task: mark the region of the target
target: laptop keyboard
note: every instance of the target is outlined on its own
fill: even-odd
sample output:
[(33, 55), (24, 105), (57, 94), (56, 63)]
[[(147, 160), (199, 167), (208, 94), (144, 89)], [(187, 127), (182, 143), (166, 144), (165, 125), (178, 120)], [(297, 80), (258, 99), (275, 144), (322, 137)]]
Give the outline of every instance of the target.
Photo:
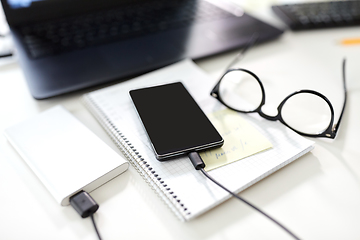
[(275, 12), (283, 20), (287, 23), (292, 30), (297, 30), (316, 29), (323, 28), (347, 26), (360, 25), (360, 1), (330, 1), (328, 2), (300, 3), (296, 4), (277, 5), (272, 7)]
[(37, 24), (30, 26), (23, 27), (20, 31), (28, 51), (32, 58), (39, 58), (60, 53), (111, 42), (139, 36), (188, 26), (195, 23), (199, 23), (216, 20), (232, 16), (231, 14), (205, 1), (189, 0), (156, 0), (140, 4), (136, 4), (106, 11), (75, 17), (60, 20), (44, 24)]

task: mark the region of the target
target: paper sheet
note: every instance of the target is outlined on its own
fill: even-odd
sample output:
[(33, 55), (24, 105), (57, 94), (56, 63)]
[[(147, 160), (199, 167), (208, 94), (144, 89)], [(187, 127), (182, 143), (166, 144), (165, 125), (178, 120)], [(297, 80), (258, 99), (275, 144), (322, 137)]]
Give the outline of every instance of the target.
[(225, 109), (207, 115), (208, 117), (223, 138), (224, 140), (224, 145), (220, 148), (216, 148), (200, 152), (200, 154), (206, 165), (205, 171), (209, 171), (236, 161), (270, 148), (272, 147), (271, 142), (267, 139), (251, 125), (246, 121), (236, 112), (229, 109)]

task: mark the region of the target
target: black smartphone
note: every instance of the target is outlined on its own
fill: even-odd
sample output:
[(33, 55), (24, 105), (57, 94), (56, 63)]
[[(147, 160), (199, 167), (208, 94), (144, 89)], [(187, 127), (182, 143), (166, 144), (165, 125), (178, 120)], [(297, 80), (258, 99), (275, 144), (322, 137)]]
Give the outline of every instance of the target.
[(130, 95), (143, 125), (152, 144), (157, 160), (165, 160), (175, 156), (187, 154), (191, 152), (216, 147), (223, 146), (224, 140), (192, 97), (181, 82), (174, 83), (151, 87), (133, 90), (130, 91)]

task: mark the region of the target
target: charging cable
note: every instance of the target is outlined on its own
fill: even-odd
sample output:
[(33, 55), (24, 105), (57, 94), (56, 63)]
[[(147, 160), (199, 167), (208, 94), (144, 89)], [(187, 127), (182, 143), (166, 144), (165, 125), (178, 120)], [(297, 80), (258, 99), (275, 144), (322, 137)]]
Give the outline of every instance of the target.
[(86, 218), (90, 216), (91, 219), (95, 230), (99, 240), (101, 240), (101, 237), (96, 225), (96, 223), (94, 217), (94, 213), (98, 210), (99, 206), (94, 200), (87, 192), (83, 191), (81, 191), (75, 195), (70, 198), (70, 203), (73, 208), (77, 211), (82, 218)]
[(192, 152), (188, 154), (188, 156), (196, 170), (200, 170), (204, 175), (214, 183), (229, 193), (234, 197), (243, 202), (254, 209), (262, 214), (280, 227), (294, 238), (294, 239), (298, 240), (301, 238), (299, 238), (293, 233), (283, 225), (273, 218), (246, 200), (231, 191), (222, 185), (214, 179), (204, 170), (205, 166), (205, 164), (202, 159), (200, 155), (196, 152)]
[(11, 40), (10, 35), (6, 35), (0, 34), (0, 58), (4, 58), (13, 56), (12, 49), (12, 38)]
[[(95, 230), (99, 240), (102, 239), (98, 230), (94, 217), (94, 213), (98, 210), (99, 206), (89, 194), (85, 191), (81, 191), (75, 195), (70, 198), (70, 203), (73, 208), (77, 211), (82, 218), (86, 218), (90, 216)], [(204, 170), (205, 164), (202, 159), (200, 155), (196, 152), (190, 152), (188, 156), (196, 170), (200, 170), (206, 177), (221, 188), (229, 193), (234, 197), (243, 202), (257, 211), (262, 214), (281, 228), (289, 234), (295, 239), (298, 240), (300, 239), (293, 233), (283, 225), (273, 218), (246, 200), (231, 191), (218, 182), (214, 179)]]

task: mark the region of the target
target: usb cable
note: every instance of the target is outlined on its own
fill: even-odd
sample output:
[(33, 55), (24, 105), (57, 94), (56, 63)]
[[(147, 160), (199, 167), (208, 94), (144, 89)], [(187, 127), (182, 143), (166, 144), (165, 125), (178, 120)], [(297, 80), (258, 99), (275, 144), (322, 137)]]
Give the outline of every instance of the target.
[(192, 152), (188, 154), (188, 156), (196, 170), (200, 170), (204, 175), (214, 183), (224, 190), (231, 194), (234, 197), (243, 202), (254, 209), (259, 212), (272, 221), (280, 227), (294, 238), (294, 239), (299, 240), (299, 238), (293, 233), (288, 229), (276, 220), (246, 200), (231, 191), (222, 185), (214, 179), (204, 170), (205, 166), (205, 164), (202, 159), (200, 155), (196, 152)]
[(0, 58), (4, 58), (13, 56), (12, 50), (10, 49), (12, 49), (11, 45), (12, 47), (11, 39), (9, 39), (9, 35), (0, 34)]
[[(77, 211), (82, 218), (86, 218), (90, 216), (95, 230), (99, 240), (101, 240), (101, 237), (97, 228), (96, 223), (94, 219), (94, 213), (98, 210), (99, 206), (89, 194), (85, 191), (81, 191), (75, 195), (70, 198), (70, 203), (73, 208)], [(221, 188), (229, 193), (234, 197), (243, 202), (265, 216), (276, 224), (293, 237), (294, 239), (299, 240), (297, 236), (284, 226), (276, 220), (246, 200), (231, 191), (218, 182), (214, 179), (204, 170), (205, 164), (201, 158), (201, 156), (196, 152), (190, 152), (188, 156), (196, 170), (200, 170), (206, 177)]]
[(70, 203), (73, 208), (77, 211), (82, 218), (86, 218), (90, 216), (91, 219), (95, 230), (99, 240), (101, 240), (101, 237), (96, 225), (96, 223), (94, 217), (94, 213), (98, 210), (99, 206), (94, 200), (87, 192), (83, 191), (81, 191), (75, 195), (70, 198)]

